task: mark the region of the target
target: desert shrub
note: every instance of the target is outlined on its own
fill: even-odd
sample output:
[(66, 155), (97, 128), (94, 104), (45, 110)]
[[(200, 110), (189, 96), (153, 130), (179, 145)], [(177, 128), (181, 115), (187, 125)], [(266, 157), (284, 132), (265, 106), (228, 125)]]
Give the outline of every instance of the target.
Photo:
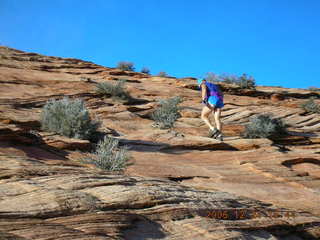
[(270, 138), (275, 136), (282, 135), (286, 133), (286, 126), (281, 120), (281, 119), (272, 118), (270, 115), (266, 114), (261, 114), (256, 116), (255, 116), (250, 119), (250, 123), (246, 125), (243, 135), (246, 138)]
[(141, 73), (150, 74), (150, 69), (146, 67), (144, 67), (141, 69)]
[(105, 170), (114, 171), (119, 171), (125, 168), (130, 157), (127, 148), (123, 147), (119, 147), (119, 141), (118, 139), (107, 136), (105, 136), (103, 140), (98, 143), (95, 152), (91, 154), (86, 158), (82, 160), (95, 164), (98, 167)]
[(162, 71), (161, 70), (158, 74), (159, 77), (168, 77), (168, 74), (166, 72)]
[(311, 113), (320, 113), (320, 105), (315, 102), (314, 99), (316, 98), (310, 98), (310, 99), (302, 104), (301, 103), (301, 108), (303, 108), (306, 112)]
[(255, 80), (252, 76), (247, 76), (247, 74), (243, 74), (243, 75), (239, 77), (238, 82), (238, 86), (239, 84), (240, 88), (249, 89), (255, 89), (256, 85)]
[(178, 104), (182, 102), (181, 98), (179, 97), (175, 97), (165, 100), (161, 100), (160, 103), (161, 106), (157, 109), (151, 114), (151, 118), (155, 121), (155, 126), (159, 127), (161, 129), (165, 129), (174, 127), (173, 126), (175, 121), (180, 117)]
[(227, 75), (225, 74), (220, 76), (220, 81), (225, 83), (232, 84), (238, 84), (238, 77), (234, 75)]
[(223, 82), (229, 84), (235, 84), (244, 89), (255, 89), (256, 85), (255, 80), (252, 76), (248, 76), (247, 74), (244, 74), (239, 77), (235, 75), (226, 74), (222, 74), (220, 75), (210, 72), (209, 71), (206, 75), (205, 79), (210, 82)]
[(81, 99), (69, 100), (69, 98), (65, 98), (60, 100), (49, 100), (45, 105), (42, 110), (41, 115), (41, 126), (43, 130), (55, 132), (61, 135), (72, 138), (85, 139), (89, 139), (96, 131), (100, 124), (100, 123), (96, 121), (92, 121), (90, 117), (89, 112), (86, 108), (83, 101)]
[(235, 75), (223, 74), (219, 76), (219, 80), (222, 82), (229, 84), (237, 84), (238, 86), (239, 82), (239, 77), (238, 77)]
[(124, 88), (126, 80), (124, 79), (119, 79), (115, 84), (107, 82), (98, 83), (96, 86), (96, 93), (104, 95), (111, 95), (111, 97), (121, 99), (126, 100), (130, 99), (130, 96), (128, 92), (126, 92)]
[(126, 71), (133, 71), (135, 70), (134, 65), (134, 63), (126, 61), (120, 61), (122, 62), (118, 62), (117, 67), (119, 69)]
[(215, 82), (220, 81), (219, 75), (216, 74), (211, 72), (207, 72), (209, 73), (206, 73), (205, 80), (209, 82)]
[(314, 87), (309, 87), (308, 90), (316, 92), (320, 92), (320, 88)]

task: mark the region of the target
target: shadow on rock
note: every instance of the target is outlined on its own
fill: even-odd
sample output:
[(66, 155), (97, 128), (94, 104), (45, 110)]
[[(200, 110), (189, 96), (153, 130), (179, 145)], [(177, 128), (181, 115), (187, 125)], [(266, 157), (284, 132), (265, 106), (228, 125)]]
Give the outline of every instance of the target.
[(161, 224), (158, 223), (147, 218), (143, 216), (137, 215), (135, 219), (132, 222), (132, 224), (130, 228), (124, 230), (123, 233), (124, 239), (129, 240), (138, 240), (157, 239), (162, 239), (167, 236), (166, 235), (163, 230)]

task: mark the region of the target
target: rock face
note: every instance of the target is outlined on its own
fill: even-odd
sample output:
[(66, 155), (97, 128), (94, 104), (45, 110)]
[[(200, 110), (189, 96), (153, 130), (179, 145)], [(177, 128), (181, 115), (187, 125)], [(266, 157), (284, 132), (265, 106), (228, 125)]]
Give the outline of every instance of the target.
[[(320, 114), (306, 114), (299, 106), (302, 102), (319, 93), (303, 90), (266, 87), (258, 87), (256, 91), (241, 90), (234, 86), (222, 85), (225, 92), (225, 106), (222, 116), (226, 138), (221, 142), (205, 137), (208, 130), (199, 117), (201, 109), (200, 94), (196, 89), (195, 79), (189, 78), (180, 79), (154, 77), (145, 74), (118, 70), (75, 59), (51, 57), (0, 47), (0, 239), (127, 239), (131, 240), (154, 239), (200, 240), (217, 239), (320, 239)], [(81, 158), (87, 152), (92, 150), (93, 144), (84, 140), (72, 139), (41, 131), (39, 119), (42, 107), (50, 98), (61, 98), (65, 96), (84, 99), (93, 116), (103, 122), (100, 131), (120, 138), (120, 143), (130, 148), (131, 164), (124, 172), (116, 174), (100, 170), (92, 165), (81, 162)], [(270, 113), (289, 124), (290, 136), (275, 140), (261, 139), (242, 139), (240, 134), (250, 117), (259, 113)], [(159, 100), (179, 95), (183, 99), (181, 115), (172, 130), (153, 129), (150, 114), (157, 106)], [(103, 98), (95, 93), (95, 83), (113, 81), (126, 78), (128, 91), (133, 99), (126, 102), (120, 102), (110, 98)]]

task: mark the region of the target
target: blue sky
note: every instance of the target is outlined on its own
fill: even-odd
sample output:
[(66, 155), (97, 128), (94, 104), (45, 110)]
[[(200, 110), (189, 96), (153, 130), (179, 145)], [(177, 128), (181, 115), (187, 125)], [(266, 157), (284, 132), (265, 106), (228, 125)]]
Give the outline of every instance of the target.
[(18, 49), (52, 56), (71, 57), (87, 60), (109, 67), (115, 67), (119, 61), (134, 61), (137, 72), (146, 65), (154, 75), (163, 70), (174, 77), (203, 77), (207, 72), (237, 74), (246, 73), (253, 76), (259, 85), (305, 88), (312, 86), (320, 87), (320, 68), (319, 64), (320, 50), (320, 0), (148, 0), (0, 0), (0, 44)]

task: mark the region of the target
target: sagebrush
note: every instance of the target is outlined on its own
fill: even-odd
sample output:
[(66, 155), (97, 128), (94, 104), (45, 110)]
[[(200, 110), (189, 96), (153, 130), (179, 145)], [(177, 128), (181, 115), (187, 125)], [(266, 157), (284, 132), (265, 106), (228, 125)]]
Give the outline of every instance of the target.
[(127, 162), (130, 158), (130, 156), (127, 148), (123, 147), (119, 147), (119, 140), (115, 138), (107, 136), (105, 136), (103, 140), (98, 143), (95, 152), (89, 155), (90, 156), (84, 159), (84, 160), (91, 163), (95, 164), (98, 167), (105, 170), (112, 171), (118, 171), (122, 170), (127, 166)]
[(239, 83), (239, 77), (235, 75), (234, 75), (223, 74), (219, 76), (219, 81), (230, 84), (234, 84), (238, 85)]
[(314, 86), (310, 87), (309, 86), (308, 90), (316, 92), (320, 92), (320, 88), (316, 87), (312, 87)]
[(245, 128), (243, 135), (246, 138), (270, 138), (286, 134), (287, 130), (286, 131), (286, 126), (282, 121), (281, 119), (274, 118), (273, 119), (271, 115), (267, 114), (261, 114), (251, 118), (249, 124), (246, 125)]
[(218, 75), (211, 72), (208, 72), (206, 75), (205, 79), (210, 82), (223, 82), (225, 83), (238, 85), (240, 88), (247, 89), (255, 89), (256, 85), (256, 82), (254, 78), (244, 73), (239, 77), (235, 75), (225, 74)]
[(306, 112), (311, 113), (320, 113), (320, 105), (315, 102), (315, 98), (310, 98), (310, 99), (302, 104), (301, 105), (301, 106)]
[(168, 77), (168, 74), (166, 72), (162, 71), (158, 73), (158, 76), (161, 77)]
[(61, 135), (72, 138), (85, 139), (90, 139), (91, 137), (97, 130), (100, 125), (99, 121), (92, 121), (89, 112), (86, 108), (83, 100), (79, 99), (71, 100), (67, 97), (59, 100), (50, 99), (45, 105), (42, 110), (41, 115), (41, 128), (46, 131), (56, 132)]
[(255, 80), (252, 76), (248, 76), (247, 74), (243, 74), (243, 75), (239, 77), (238, 82), (238, 86), (239, 84), (240, 88), (251, 89), (255, 89), (256, 85)]
[(144, 67), (141, 69), (141, 73), (150, 74), (150, 69), (146, 67)]
[(151, 114), (151, 118), (155, 121), (155, 125), (160, 128), (163, 129), (172, 128), (174, 124), (174, 123), (180, 116), (178, 104), (182, 102), (181, 98), (179, 97), (174, 97), (166, 100), (161, 100), (160, 103), (161, 106), (157, 109)]
[(117, 68), (125, 71), (134, 71), (135, 69), (134, 64), (133, 62), (125, 61), (120, 61), (119, 63), (118, 61)]
[(211, 72), (208, 72), (205, 77), (204, 79), (209, 82), (213, 82), (212, 83), (220, 81), (219, 75)]
[(120, 99), (127, 100), (131, 98), (129, 94), (125, 89), (125, 85), (126, 81), (125, 79), (119, 79), (121, 80), (117, 80), (117, 82), (113, 84), (113, 83), (106, 82), (98, 83), (96, 86), (96, 91), (98, 94), (107, 95), (107, 96), (110, 95), (111, 97)]

